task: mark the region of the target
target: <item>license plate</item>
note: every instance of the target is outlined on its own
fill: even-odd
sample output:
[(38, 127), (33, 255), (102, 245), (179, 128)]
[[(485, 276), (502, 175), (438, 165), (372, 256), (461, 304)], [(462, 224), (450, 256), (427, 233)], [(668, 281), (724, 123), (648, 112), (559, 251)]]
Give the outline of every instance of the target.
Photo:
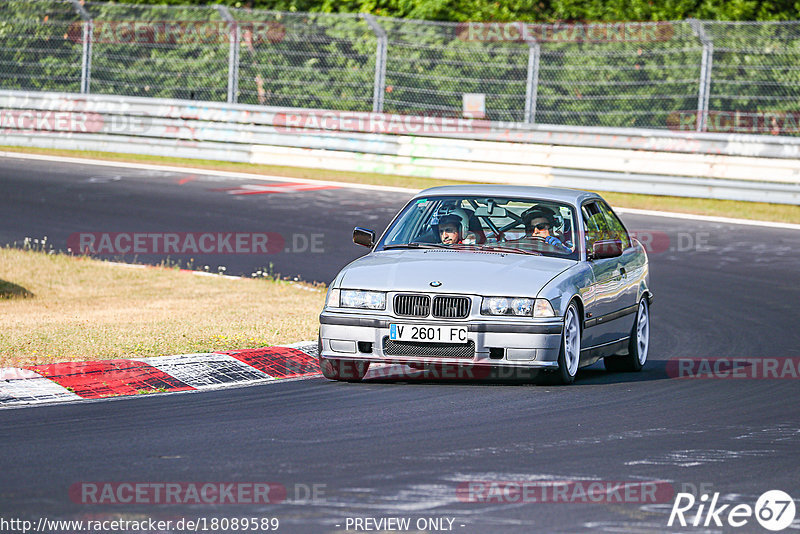
[(467, 327), (451, 326), (414, 325), (410, 324), (390, 324), (390, 339), (396, 341), (407, 341), (437, 343), (467, 343)]

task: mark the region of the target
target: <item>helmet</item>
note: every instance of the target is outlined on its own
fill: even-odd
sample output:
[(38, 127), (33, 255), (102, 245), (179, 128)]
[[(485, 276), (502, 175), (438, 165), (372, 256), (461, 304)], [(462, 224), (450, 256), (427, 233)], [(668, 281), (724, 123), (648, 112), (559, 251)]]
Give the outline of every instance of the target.
[(526, 228), (530, 225), (531, 220), (535, 218), (545, 218), (552, 227), (558, 227), (561, 223), (560, 219), (552, 209), (544, 206), (533, 206), (522, 213), (521, 217)]
[(437, 227), (444, 222), (455, 222), (459, 227), (461, 239), (467, 235), (469, 222), (469, 217), (465, 211), (461, 208), (441, 207), (437, 212), (438, 219), (435, 223)]

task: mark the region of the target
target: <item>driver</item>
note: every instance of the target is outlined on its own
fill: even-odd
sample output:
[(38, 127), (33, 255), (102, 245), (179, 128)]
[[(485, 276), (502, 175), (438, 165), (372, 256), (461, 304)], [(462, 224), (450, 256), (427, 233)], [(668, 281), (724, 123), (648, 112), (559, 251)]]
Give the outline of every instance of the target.
[(557, 237), (552, 232), (556, 224), (556, 215), (551, 209), (541, 206), (537, 206), (527, 210), (521, 215), (525, 226), (526, 237), (540, 238), (553, 247), (562, 251), (571, 252), (571, 247), (564, 243)]

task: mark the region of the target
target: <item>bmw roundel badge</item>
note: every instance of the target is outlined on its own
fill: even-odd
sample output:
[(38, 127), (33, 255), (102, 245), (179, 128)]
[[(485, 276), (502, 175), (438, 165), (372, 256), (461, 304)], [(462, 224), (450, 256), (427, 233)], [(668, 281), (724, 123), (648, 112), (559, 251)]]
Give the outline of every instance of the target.
[(430, 284), (431, 287), (440, 287), (442, 284), (442, 282), (437, 280), (433, 281), (431, 281)]

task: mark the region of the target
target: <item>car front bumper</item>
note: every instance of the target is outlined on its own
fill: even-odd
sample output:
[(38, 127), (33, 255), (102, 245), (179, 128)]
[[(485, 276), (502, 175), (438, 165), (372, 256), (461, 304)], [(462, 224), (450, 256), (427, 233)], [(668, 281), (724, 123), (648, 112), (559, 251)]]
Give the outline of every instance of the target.
[[(412, 364), (435, 364), (543, 368), (557, 368), (557, 361), (561, 343), (562, 319), (515, 321), (502, 318), (486, 318), (455, 321), (439, 320), (412, 320), (365, 314), (339, 313), (325, 311), (320, 316), (320, 355), (326, 358)], [(398, 351), (398, 344), (387, 345), (390, 324), (406, 324), (440, 326), (466, 326), (468, 342), (473, 350), (466, 351), (464, 346), (455, 344), (403, 343), (402, 350)], [(454, 351), (459, 353), (459, 357), (451, 357)], [(430, 354), (438, 352), (437, 347), (442, 349), (439, 354)]]

